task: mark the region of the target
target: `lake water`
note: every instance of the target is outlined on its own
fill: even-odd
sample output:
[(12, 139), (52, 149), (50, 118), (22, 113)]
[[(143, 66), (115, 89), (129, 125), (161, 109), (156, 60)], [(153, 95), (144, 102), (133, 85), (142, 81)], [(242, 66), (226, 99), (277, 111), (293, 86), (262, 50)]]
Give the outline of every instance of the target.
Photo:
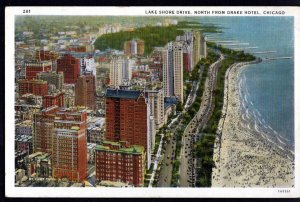
[[(258, 64), (248, 66), (241, 74), (240, 77), (242, 91), (245, 92), (243, 96), (243, 102), (246, 103), (250, 113), (274, 135), (282, 136), (286, 143), (293, 147), (294, 145), (294, 35), (293, 31), (294, 21), (293, 17), (204, 17), (199, 20), (202, 23), (212, 23), (224, 27), (222, 34), (209, 35), (217, 39), (236, 41), (244, 44), (237, 46), (226, 46), (229, 48), (240, 48), (249, 47), (243, 50), (262, 58), (287, 57), (292, 57), (292, 59), (284, 59), (264, 61)], [(257, 54), (254, 52), (263, 52), (265, 51), (276, 51), (268, 54)]]

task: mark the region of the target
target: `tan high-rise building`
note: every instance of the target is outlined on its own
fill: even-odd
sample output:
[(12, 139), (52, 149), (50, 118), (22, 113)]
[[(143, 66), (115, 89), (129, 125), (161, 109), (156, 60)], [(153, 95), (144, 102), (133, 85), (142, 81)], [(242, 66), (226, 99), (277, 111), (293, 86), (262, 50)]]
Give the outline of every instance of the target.
[(110, 78), (109, 86), (112, 88), (118, 88), (122, 83), (122, 71), (124, 63), (124, 57), (122, 56), (112, 56), (109, 66), (110, 71), (110, 75), (109, 80)]
[(160, 128), (164, 123), (164, 96), (163, 89), (159, 89), (157, 90), (147, 90), (146, 89), (145, 94), (148, 99), (148, 102), (150, 105), (151, 116), (153, 116), (155, 122), (156, 128)]
[(139, 55), (143, 55), (144, 54), (145, 44), (144, 46), (144, 41), (140, 40), (138, 40), (137, 43), (137, 54)]
[(205, 36), (204, 38), (203, 34), (197, 31), (193, 31), (193, 65), (196, 65), (199, 61), (200, 59), (208, 57), (207, 56), (207, 50)]
[(125, 41), (124, 44), (124, 54), (127, 56), (131, 55), (131, 41)]
[(175, 96), (181, 102), (183, 102), (183, 56), (182, 43), (178, 42), (170, 42), (167, 46), (162, 55), (163, 57), (163, 75), (164, 93), (166, 97), (170, 97)]
[(200, 39), (200, 59), (208, 57), (207, 56), (207, 50), (205, 37), (201, 34)]
[(132, 41), (128, 41), (124, 42), (124, 53), (126, 56), (137, 55), (143, 55), (144, 53), (144, 49), (145, 49), (144, 45), (144, 41), (142, 40), (130, 40)]
[(193, 31), (193, 64), (194, 66), (197, 65), (197, 64), (200, 59), (200, 32), (196, 31)]

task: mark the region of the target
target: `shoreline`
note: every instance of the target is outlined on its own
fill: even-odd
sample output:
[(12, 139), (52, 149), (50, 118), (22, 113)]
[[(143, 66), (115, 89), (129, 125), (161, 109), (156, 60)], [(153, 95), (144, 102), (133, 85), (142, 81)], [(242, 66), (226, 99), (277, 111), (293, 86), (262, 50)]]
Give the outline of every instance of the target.
[(277, 145), (274, 141), (270, 140), (270, 135), (256, 124), (256, 120), (249, 117), (245, 118), (245, 113), (248, 109), (243, 108), (240, 95), (239, 82), (239, 76), (241, 72), (247, 65), (261, 62), (260, 58), (255, 60), (256, 61), (236, 63), (227, 69), (225, 77), (224, 94), (224, 98), (222, 114), (218, 127), (217, 135), (214, 147), (214, 153), (213, 157), (216, 166), (212, 172), (212, 187), (294, 187), (294, 157), (293, 153), (288, 151), (280, 145)]

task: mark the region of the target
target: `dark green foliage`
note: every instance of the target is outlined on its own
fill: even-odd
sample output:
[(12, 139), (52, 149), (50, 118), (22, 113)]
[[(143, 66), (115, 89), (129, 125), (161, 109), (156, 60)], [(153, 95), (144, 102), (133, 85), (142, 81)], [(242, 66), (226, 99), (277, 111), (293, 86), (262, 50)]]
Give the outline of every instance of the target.
[(103, 50), (110, 48), (114, 49), (123, 50), (124, 42), (130, 40), (135, 39), (139, 39), (144, 40), (145, 44), (145, 53), (146, 55), (150, 54), (155, 46), (163, 46), (169, 42), (175, 39), (177, 35), (179, 35), (183, 34), (183, 30), (177, 30), (177, 26), (161, 27), (145, 26), (147, 27), (138, 28), (133, 31), (128, 31), (124, 32), (124, 31), (119, 32), (110, 34), (106, 34), (99, 37), (94, 44), (96, 49)]
[(221, 118), (223, 105), (224, 91), (224, 84), (225, 74), (227, 70), (230, 66), (236, 62), (251, 61), (255, 59), (255, 57), (249, 54), (245, 54), (244, 52), (240, 51), (236, 51), (224, 48), (213, 43), (208, 42), (208, 46), (213, 49), (219, 50), (227, 56), (223, 61), (218, 71), (215, 90), (213, 91), (214, 99), (214, 109), (210, 118), (206, 126), (202, 131), (205, 134), (201, 136), (200, 140), (196, 143), (196, 155), (200, 160), (200, 165), (197, 169), (197, 174), (196, 187), (211, 187), (211, 179), (212, 169), (215, 165), (213, 159), (213, 150), (214, 146), (215, 136), (220, 118)]
[(200, 166), (196, 168), (197, 176), (201, 176), (196, 180), (196, 186), (199, 187), (210, 187), (211, 185), (211, 175), (212, 169), (215, 165), (213, 159), (213, 150), (214, 146), (215, 136), (214, 134), (203, 134), (200, 139), (196, 144), (196, 155), (200, 160)]
[(103, 51), (109, 48), (113, 49), (122, 50), (124, 46), (124, 42), (129, 40), (136, 39), (144, 40), (145, 44), (145, 55), (149, 55), (153, 50), (154, 47), (165, 46), (169, 42), (175, 40), (176, 36), (184, 34), (184, 29), (201, 29), (207, 32), (217, 32), (217, 28), (213, 26), (198, 25), (196, 26), (189, 26), (189, 22), (179, 22), (178, 25), (172, 25), (167, 27), (153, 26), (149, 26), (137, 28), (133, 31), (123, 31), (115, 33), (102, 35), (96, 40), (95, 44), (95, 48)]
[(213, 91), (214, 99), (214, 105), (215, 105), (213, 113), (208, 122), (207, 126), (204, 130), (204, 132), (215, 133), (216, 133), (218, 123), (221, 116), (221, 111), (223, 106), (224, 90), (224, 84), (225, 74), (227, 70), (230, 66), (236, 62), (249, 61), (253, 60), (256, 58), (250, 54), (246, 54), (242, 51), (236, 51), (225, 48), (221, 46), (217, 46), (213, 43), (208, 43), (208, 45), (220, 50), (222, 53), (226, 55), (226, 57), (223, 61), (218, 71), (217, 77), (216, 86), (215, 90)]
[(179, 111), (183, 111), (183, 107), (182, 102), (178, 101), (177, 105), (176, 106), (176, 110)]

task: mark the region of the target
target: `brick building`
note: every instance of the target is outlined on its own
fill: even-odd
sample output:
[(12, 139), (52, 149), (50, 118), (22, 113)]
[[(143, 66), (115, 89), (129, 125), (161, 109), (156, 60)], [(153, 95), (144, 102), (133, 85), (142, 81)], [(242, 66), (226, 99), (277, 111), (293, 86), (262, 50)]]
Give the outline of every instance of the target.
[(96, 106), (95, 97), (96, 93), (95, 78), (96, 77), (92, 74), (88, 75), (83, 75), (79, 77), (75, 85), (75, 106), (84, 106), (89, 108), (93, 110), (95, 110)]
[(144, 153), (144, 149), (142, 146), (134, 145), (129, 146), (128, 142), (123, 142), (123, 141), (116, 143), (117, 142), (104, 141), (103, 145), (99, 145), (95, 147), (96, 155), (96, 180), (106, 181), (121, 182), (128, 183), (136, 187), (143, 186), (144, 182), (144, 164), (145, 158)]
[(52, 106), (41, 111), (41, 112), (34, 115), (34, 152), (46, 152), (52, 154), (52, 174), (54, 178), (67, 178), (72, 181), (82, 181), (86, 176), (87, 151), (86, 146), (86, 123), (87, 115), (86, 111), (76, 108), (71, 108), (67, 109), (63, 108), (59, 108), (56, 106)]
[(184, 71), (189, 72), (193, 71), (192, 70), (191, 58), (191, 54), (186, 52), (186, 54), (184, 51), (183, 56), (183, 65)]
[(54, 105), (61, 107), (65, 106), (64, 105), (64, 93), (55, 93), (57, 94), (52, 94), (43, 96), (43, 107), (46, 108), (47, 108)]
[(80, 75), (80, 60), (68, 54), (65, 54), (65, 55), (57, 60), (57, 72), (63, 72), (64, 74), (64, 82), (68, 84), (75, 84), (77, 80)]
[(25, 78), (28, 80), (36, 79), (37, 74), (41, 72), (50, 71), (52, 70), (52, 63), (48, 61), (42, 61), (38, 62), (26, 62), (25, 65)]
[(153, 73), (159, 77), (160, 81), (163, 81), (163, 63), (162, 56), (163, 48), (161, 47), (155, 47), (153, 51), (151, 56), (152, 60), (153, 61), (149, 64), (149, 68), (151, 71)]
[(147, 154), (147, 167), (150, 167), (151, 157), (151, 144), (150, 117), (150, 107), (147, 103), (145, 97), (141, 91), (131, 90), (107, 89), (106, 94), (106, 140), (113, 141), (128, 141), (132, 145), (140, 145), (144, 147)]
[(68, 49), (69, 51), (80, 52), (87, 52), (87, 50), (86, 46), (71, 45), (70, 45)]
[(34, 114), (33, 117), (33, 151), (36, 152), (41, 152), (52, 153), (52, 136), (54, 125), (55, 113), (59, 110), (58, 106), (52, 106), (45, 109), (44, 109), (40, 112)]
[(16, 136), (15, 139), (15, 151), (24, 152), (28, 153), (26, 154), (31, 154), (33, 150), (32, 140), (32, 136), (26, 135), (22, 135), (20, 136)]
[(72, 181), (83, 181), (86, 177), (87, 162), (87, 158), (86, 127), (86, 120), (87, 116), (86, 111), (70, 111), (66, 112), (58, 112), (56, 115), (56, 119), (54, 122), (53, 145), (53, 161), (52, 159), (53, 167), (53, 178), (63, 178), (65, 177)]
[(19, 83), (19, 95), (21, 96), (28, 93), (36, 95), (43, 96), (48, 94), (48, 86), (47, 81), (39, 80), (31, 80), (23, 79), (18, 81)]
[(41, 61), (55, 60), (58, 59), (59, 55), (59, 54), (53, 51), (37, 50), (35, 56), (36, 60)]

